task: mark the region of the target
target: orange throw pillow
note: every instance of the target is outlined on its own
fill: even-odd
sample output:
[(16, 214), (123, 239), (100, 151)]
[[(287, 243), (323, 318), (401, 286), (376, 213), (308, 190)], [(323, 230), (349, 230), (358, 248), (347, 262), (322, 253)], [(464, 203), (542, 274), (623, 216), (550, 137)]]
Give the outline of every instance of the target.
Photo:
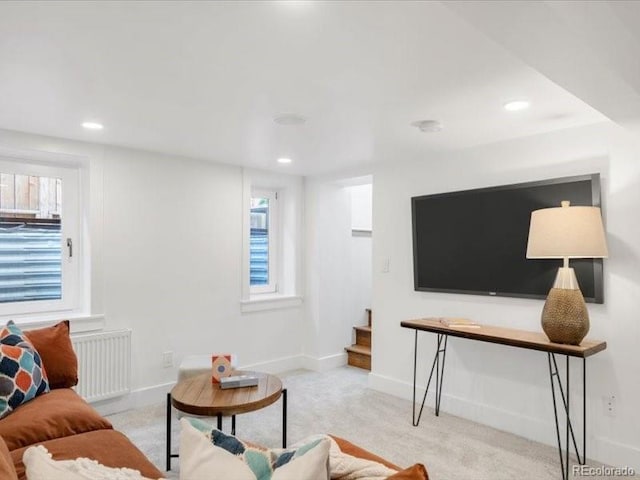
[(63, 321), (53, 326), (39, 329), (24, 331), (26, 336), (31, 342), (40, 355), (44, 368), (47, 373), (48, 378), (51, 389), (62, 388), (69, 388), (78, 384), (78, 369), (77, 358), (72, 346), (69, 334), (69, 321)]

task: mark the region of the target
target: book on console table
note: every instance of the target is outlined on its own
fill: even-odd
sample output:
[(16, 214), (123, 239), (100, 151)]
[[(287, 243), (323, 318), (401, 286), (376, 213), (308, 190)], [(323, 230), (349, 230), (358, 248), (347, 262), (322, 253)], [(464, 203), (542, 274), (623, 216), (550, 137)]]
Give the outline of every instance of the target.
[(441, 324), (445, 326), (455, 328), (459, 327), (464, 328), (480, 328), (479, 324), (471, 320), (466, 318), (450, 317), (440, 317), (438, 319)]

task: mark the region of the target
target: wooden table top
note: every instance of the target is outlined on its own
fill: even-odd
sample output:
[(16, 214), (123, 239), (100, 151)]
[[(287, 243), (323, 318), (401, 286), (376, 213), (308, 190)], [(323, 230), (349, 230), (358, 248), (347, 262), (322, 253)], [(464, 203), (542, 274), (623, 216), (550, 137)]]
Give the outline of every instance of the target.
[(569, 345), (550, 342), (545, 334), (541, 332), (535, 332), (488, 325), (481, 325), (477, 327), (459, 326), (446, 326), (437, 318), (426, 318), (404, 321), (400, 322), (402, 327), (475, 340), (523, 348), (584, 358), (606, 349), (607, 344), (603, 341), (584, 339), (580, 345)]
[(171, 402), (174, 407), (183, 412), (195, 415), (214, 416), (221, 414), (225, 416), (240, 414), (263, 408), (277, 401), (282, 393), (282, 382), (278, 377), (264, 373), (248, 371), (235, 371), (233, 375), (249, 374), (259, 377), (259, 382), (257, 386), (226, 389), (221, 389), (219, 383), (212, 383), (210, 373), (202, 374), (185, 379), (174, 386), (171, 392)]

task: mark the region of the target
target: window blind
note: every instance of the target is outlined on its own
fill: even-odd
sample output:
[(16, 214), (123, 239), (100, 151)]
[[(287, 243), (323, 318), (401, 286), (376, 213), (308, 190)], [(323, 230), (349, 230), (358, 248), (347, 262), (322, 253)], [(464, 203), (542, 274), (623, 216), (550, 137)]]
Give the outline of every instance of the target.
[(59, 219), (46, 219), (14, 218), (0, 217), (0, 303), (39, 300), (60, 299), (62, 294), (62, 286), (61, 263), (62, 259), (61, 236), (61, 225)]

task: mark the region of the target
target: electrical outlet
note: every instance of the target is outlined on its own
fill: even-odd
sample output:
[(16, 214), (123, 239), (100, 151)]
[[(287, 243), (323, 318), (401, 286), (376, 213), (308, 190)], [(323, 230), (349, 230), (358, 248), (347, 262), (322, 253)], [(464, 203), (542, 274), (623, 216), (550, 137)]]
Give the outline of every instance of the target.
[(605, 415), (611, 417), (615, 417), (616, 413), (616, 397), (613, 395), (609, 395), (611, 396), (606, 396), (603, 398), (604, 402), (604, 411)]
[(163, 367), (165, 368), (169, 368), (173, 367), (173, 352), (171, 351), (167, 351), (162, 353), (162, 359)]

